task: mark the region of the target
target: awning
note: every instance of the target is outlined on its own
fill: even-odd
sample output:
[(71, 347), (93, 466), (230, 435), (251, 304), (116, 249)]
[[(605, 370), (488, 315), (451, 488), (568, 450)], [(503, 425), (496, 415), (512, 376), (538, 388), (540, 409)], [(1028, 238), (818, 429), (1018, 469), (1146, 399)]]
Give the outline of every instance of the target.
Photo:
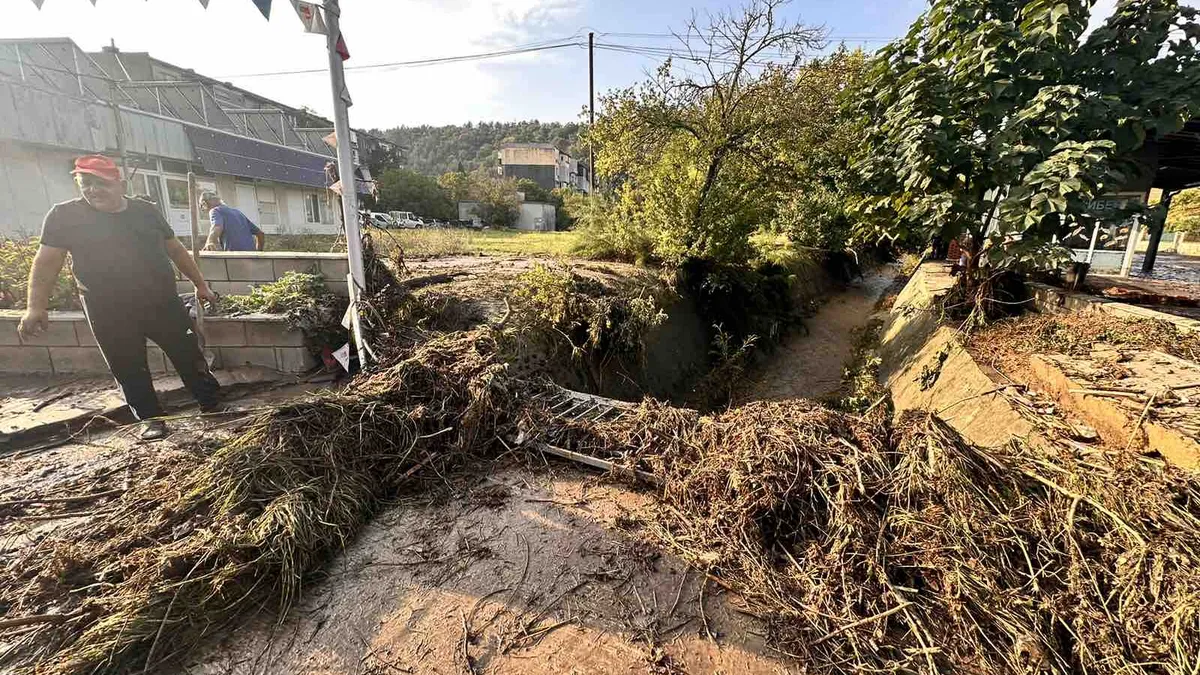
[(188, 126), (186, 132), (198, 160), (207, 171), (221, 174), (260, 179), (324, 189), (328, 185), (324, 168), (329, 158), (324, 156), (284, 147), (210, 129)]
[(1178, 190), (1200, 185), (1200, 119), (1189, 120), (1179, 131), (1165, 135), (1156, 141), (1147, 142), (1153, 144), (1157, 153), (1158, 163), (1154, 186), (1170, 191)]

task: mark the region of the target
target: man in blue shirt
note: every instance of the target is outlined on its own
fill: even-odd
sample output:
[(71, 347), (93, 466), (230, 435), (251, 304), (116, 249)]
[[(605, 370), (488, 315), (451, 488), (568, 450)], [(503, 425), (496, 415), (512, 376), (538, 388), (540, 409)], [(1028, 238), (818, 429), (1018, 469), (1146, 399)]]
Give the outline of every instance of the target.
[(215, 192), (206, 191), (201, 194), (201, 208), (209, 211), (211, 227), (204, 249), (211, 251), (221, 250), (228, 251), (260, 251), (264, 248), (265, 236), (258, 226), (254, 223), (239, 210), (224, 204)]

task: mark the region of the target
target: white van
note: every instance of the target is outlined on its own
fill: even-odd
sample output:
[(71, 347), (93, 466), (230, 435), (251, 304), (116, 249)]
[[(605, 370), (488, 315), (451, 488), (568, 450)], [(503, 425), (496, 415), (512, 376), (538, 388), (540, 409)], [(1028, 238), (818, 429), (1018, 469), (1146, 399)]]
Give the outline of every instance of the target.
[(419, 228), (423, 226), (422, 221), (415, 216), (412, 212), (402, 211), (391, 211), (389, 214), (395, 224), (394, 227), (409, 229)]

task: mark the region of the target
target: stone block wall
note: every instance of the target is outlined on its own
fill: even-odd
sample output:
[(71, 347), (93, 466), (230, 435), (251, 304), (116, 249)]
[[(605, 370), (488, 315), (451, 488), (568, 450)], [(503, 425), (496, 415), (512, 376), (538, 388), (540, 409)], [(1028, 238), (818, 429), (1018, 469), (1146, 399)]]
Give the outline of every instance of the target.
[[(278, 252), (201, 252), (200, 268), (213, 290), (222, 295), (243, 295), (250, 292), (251, 287), (274, 281), (290, 271), (319, 273), (324, 276), (326, 285), (331, 291), (344, 296), (348, 295), (346, 279), (349, 269), (346, 255), (334, 253)], [(192, 284), (184, 279), (177, 283), (177, 292), (182, 293), (192, 293)]]
[[(82, 312), (50, 312), (50, 328), (37, 338), (26, 339), (19, 336), (17, 328), (21, 311), (3, 310), (0, 314), (0, 374), (38, 374), (107, 373), (108, 369)], [(258, 314), (235, 317), (208, 317), (205, 321), (206, 349), (214, 358), (214, 368), (232, 368), (244, 366), (258, 366), (289, 373), (301, 373), (317, 364), (304, 345), (302, 333), (289, 328), (282, 316)], [(173, 373), (171, 362), (158, 347), (147, 342), (148, 365), (153, 374)]]

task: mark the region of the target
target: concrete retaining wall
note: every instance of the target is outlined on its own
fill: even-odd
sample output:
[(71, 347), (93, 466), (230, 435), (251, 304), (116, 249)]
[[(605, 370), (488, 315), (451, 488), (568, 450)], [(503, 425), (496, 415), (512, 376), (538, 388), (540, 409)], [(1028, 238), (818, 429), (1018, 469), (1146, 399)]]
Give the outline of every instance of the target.
[[(4, 310), (0, 312), (0, 373), (15, 374), (35, 374), (107, 373), (108, 369), (82, 312), (50, 312), (50, 328), (40, 336), (27, 340), (19, 336), (17, 328), (22, 311)], [(275, 315), (247, 315), (236, 317), (210, 317), (205, 320), (206, 348), (215, 357), (214, 368), (232, 368), (249, 365), (269, 368), (283, 372), (298, 373), (308, 371), (316, 362), (305, 346), (301, 332), (289, 329), (283, 317)], [(152, 373), (159, 374), (173, 372), (172, 365), (159, 348), (147, 342), (148, 363)]]
[(880, 346), (880, 380), (890, 391), (896, 413), (916, 409), (934, 412), (971, 442), (983, 446), (999, 446), (1016, 437), (1034, 441), (1033, 427), (1015, 411), (1000, 392), (1000, 384), (972, 358), (962, 345), (954, 328), (942, 324), (937, 302), (956, 282), (946, 262), (928, 262), (921, 265), (897, 298), (885, 324)]
[[(213, 290), (222, 295), (243, 295), (249, 293), (252, 286), (268, 283), (277, 280), (289, 271), (304, 272), (317, 272), (324, 276), (327, 287), (332, 291), (344, 296), (348, 295), (346, 279), (349, 269), (346, 255), (335, 253), (261, 252), (201, 252), (200, 268)], [(177, 293), (189, 293), (193, 290), (190, 282), (182, 280), (177, 283)]]

